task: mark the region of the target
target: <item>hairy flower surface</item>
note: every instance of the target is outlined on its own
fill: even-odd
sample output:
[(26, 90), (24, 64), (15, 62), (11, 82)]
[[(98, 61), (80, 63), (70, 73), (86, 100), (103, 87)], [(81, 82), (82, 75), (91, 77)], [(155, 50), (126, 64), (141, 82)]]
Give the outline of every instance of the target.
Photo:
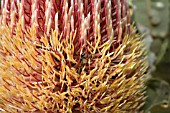
[(145, 54), (146, 54), (140, 37), (130, 25), (128, 8), (126, 0), (2, 0), (2, 11), (0, 27), (0, 107), (2, 112), (15, 113), (31, 112), (36, 113), (80, 113), (135, 113), (143, 104), (144, 98), (144, 84), (147, 65)]

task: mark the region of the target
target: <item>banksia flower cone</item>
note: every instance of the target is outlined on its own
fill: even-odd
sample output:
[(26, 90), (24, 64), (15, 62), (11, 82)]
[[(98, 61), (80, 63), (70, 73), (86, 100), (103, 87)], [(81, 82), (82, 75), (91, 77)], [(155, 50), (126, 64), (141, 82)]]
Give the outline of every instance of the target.
[(126, 0), (3, 0), (1, 8), (0, 39), (0, 107), (2, 112), (15, 113), (22, 113), (26, 112), (39, 113), (109, 113), (133, 113), (137, 111), (144, 102), (144, 84), (147, 65), (144, 48), (140, 36), (136, 33), (134, 28), (130, 25), (129, 12)]

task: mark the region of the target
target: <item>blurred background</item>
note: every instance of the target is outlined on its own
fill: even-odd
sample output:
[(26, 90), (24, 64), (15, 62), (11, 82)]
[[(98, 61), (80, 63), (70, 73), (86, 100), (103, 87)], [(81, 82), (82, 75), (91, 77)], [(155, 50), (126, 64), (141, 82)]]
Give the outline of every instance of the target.
[(147, 86), (147, 91), (146, 95), (147, 97), (146, 104), (142, 107), (141, 111), (143, 111), (146, 113), (170, 113), (170, 60), (170, 0), (129, 0), (129, 6), (131, 10), (131, 19), (133, 23), (134, 21), (139, 33), (144, 34), (143, 38), (145, 43), (147, 47), (148, 53), (149, 69), (149, 73), (148, 80), (146, 84)]

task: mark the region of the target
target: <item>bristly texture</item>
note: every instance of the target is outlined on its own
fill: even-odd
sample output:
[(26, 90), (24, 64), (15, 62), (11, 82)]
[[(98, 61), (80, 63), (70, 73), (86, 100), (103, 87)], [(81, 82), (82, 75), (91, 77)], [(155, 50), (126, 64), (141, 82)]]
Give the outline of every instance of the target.
[(139, 36), (135, 31), (133, 27), (130, 28), (128, 7), (126, 0), (2, 0), (2, 11), (0, 29), (0, 107), (2, 112), (15, 113), (31, 112), (35, 113), (80, 113), (133, 113), (137, 111), (144, 102), (144, 84), (147, 65), (143, 44)]

